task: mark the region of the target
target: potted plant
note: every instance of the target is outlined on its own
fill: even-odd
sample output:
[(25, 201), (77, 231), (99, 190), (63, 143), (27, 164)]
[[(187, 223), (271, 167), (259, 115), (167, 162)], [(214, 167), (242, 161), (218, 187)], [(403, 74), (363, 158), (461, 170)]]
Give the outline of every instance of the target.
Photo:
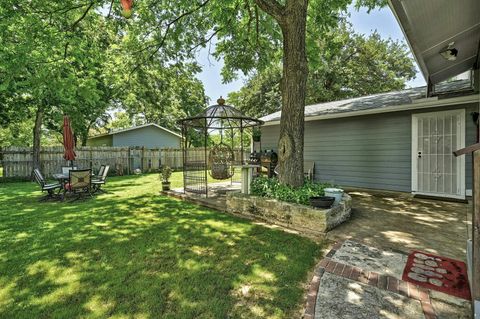
[(168, 166), (163, 166), (162, 170), (160, 172), (160, 178), (162, 182), (162, 191), (166, 191), (170, 190), (170, 183), (169, 178), (171, 177), (172, 173), (172, 169)]

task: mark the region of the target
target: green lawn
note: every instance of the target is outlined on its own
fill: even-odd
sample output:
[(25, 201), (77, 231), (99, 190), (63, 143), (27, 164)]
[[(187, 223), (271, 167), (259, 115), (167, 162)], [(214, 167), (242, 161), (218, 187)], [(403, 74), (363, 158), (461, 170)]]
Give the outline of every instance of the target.
[[(321, 247), (308, 239), (253, 224), (248, 221), (165, 197), (159, 195), (159, 181), (156, 175), (110, 178), (107, 189), (110, 193), (87, 201), (37, 203), (39, 192), (34, 183), (12, 183), (0, 184), (0, 318), (243, 318), (297, 318), (308, 273), (321, 253)], [(175, 186), (182, 186), (177, 172), (172, 180)]]

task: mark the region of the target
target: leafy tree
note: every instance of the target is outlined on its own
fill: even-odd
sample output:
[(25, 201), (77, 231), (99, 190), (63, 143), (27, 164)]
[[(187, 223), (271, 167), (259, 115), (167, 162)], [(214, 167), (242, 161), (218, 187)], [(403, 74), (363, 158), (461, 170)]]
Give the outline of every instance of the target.
[[(162, 61), (161, 67), (187, 62), (193, 58), (196, 49), (205, 45), (215, 36), (219, 41), (214, 55), (224, 57), (225, 67), (222, 73), (226, 81), (234, 79), (237, 69), (247, 74), (255, 69), (261, 70), (268, 66), (277, 56), (282, 55), (282, 115), (279, 140), (280, 180), (295, 187), (303, 184), (303, 150), (304, 110), (308, 72), (306, 42), (307, 38), (307, 28), (315, 27), (324, 32), (337, 23), (339, 11), (344, 10), (352, 0), (221, 0), (168, 1), (147, 0), (136, 3), (134, 17), (128, 22), (122, 19), (115, 23), (119, 35), (123, 37), (121, 52), (124, 56), (124, 64), (133, 66), (131, 74), (151, 62)], [(27, 88), (35, 88), (31, 96), (35, 98), (37, 107), (35, 127), (41, 126), (43, 114), (52, 106), (69, 105), (76, 89), (80, 87), (74, 75), (79, 68), (64, 62), (72, 49), (87, 52), (91, 43), (83, 36), (76, 37), (76, 29), (91, 19), (98, 19), (97, 24), (101, 25), (99, 11), (109, 8), (107, 17), (116, 18), (121, 9), (116, 2), (107, 0), (81, 3), (73, 0), (58, 2), (39, 0), (34, 2), (26, 0), (5, 0), (0, 11), (0, 28), (7, 36), (0, 36), (2, 41), (8, 38), (7, 54), (0, 53), (3, 62), (11, 52), (19, 64), (17, 72), (8, 74), (28, 74)], [(371, 6), (384, 4), (385, 0), (357, 0)], [(50, 64), (46, 68), (34, 67), (38, 62)], [(39, 150), (39, 140), (33, 144), (35, 149)], [(94, 100), (101, 95), (93, 94), (89, 100)], [(89, 30), (100, 33), (92, 24)]]
[[(248, 66), (259, 56), (263, 53), (270, 57), (275, 56), (275, 49), (278, 44), (278, 27), (281, 31), (282, 53), (282, 78), (281, 82), (282, 102), (282, 112), (280, 124), (280, 133), (278, 145), (279, 155), (279, 178), (281, 182), (296, 187), (303, 185), (304, 112), (306, 97), (308, 72), (307, 53), (307, 30), (313, 29), (322, 31), (316, 35), (322, 37), (324, 32), (337, 23), (339, 12), (346, 9), (351, 0), (287, 0), (283, 1), (271, 0), (255, 0), (256, 5), (268, 15), (271, 19), (260, 28), (261, 15), (256, 14), (256, 32), (245, 32), (245, 29), (249, 30), (254, 20), (252, 10), (248, 1), (243, 3), (247, 9), (241, 20), (245, 24), (237, 23), (238, 28), (243, 28), (243, 32), (239, 32), (224, 38), (224, 43), (232, 38), (236, 43), (240, 43), (247, 48), (253, 47), (254, 55), (250, 50), (243, 48), (243, 53), (238, 51), (238, 46), (232, 50), (225, 46), (221, 47), (220, 52), (226, 54), (226, 67), (243, 70), (249, 70)], [(379, 5), (386, 5), (386, 0), (357, 0), (357, 6), (366, 5), (370, 8)], [(266, 38), (270, 41), (269, 51), (261, 40)], [(259, 63), (259, 70), (262, 70), (265, 64)], [(234, 37), (240, 33), (244, 36)], [(271, 24), (272, 18), (276, 25)]]
[[(415, 76), (415, 68), (412, 60), (409, 56), (407, 47), (399, 41), (387, 40), (382, 39), (376, 31), (370, 36), (355, 33), (348, 23), (342, 23), (337, 27), (327, 32), (323, 38), (308, 42), (309, 62), (309, 76), (307, 82), (307, 104), (312, 104), (361, 96), (403, 89), (406, 82)], [(280, 82), (281, 78), (281, 69), (278, 61), (270, 67), (253, 75), (242, 89), (229, 95), (229, 100), (238, 107), (248, 114), (254, 116), (263, 116), (280, 110), (281, 106)]]
[(253, 74), (239, 91), (230, 93), (228, 97), (229, 102), (246, 114), (253, 117), (261, 117), (277, 111), (281, 109), (281, 91), (280, 87), (282, 75), (282, 71), (280, 63), (272, 63), (271, 67), (259, 72)]
[(123, 112), (115, 112), (113, 120), (108, 123), (105, 128), (109, 130), (117, 130), (132, 127), (134, 122), (132, 120), (128, 114), (128, 113), (121, 111)]
[(33, 122), (30, 118), (30, 120), (26, 120), (18, 123), (14, 125), (11, 125), (0, 127), (0, 145), (3, 147), (22, 145), (26, 146), (30, 146), (32, 142), (32, 132), (31, 127), (33, 126)]
[[(74, 129), (84, 141), (90, 124), (95, 122), (108, 106), (109, 87), (104, 81), (101, 70), (109, 44), (111, 32), (100, 14), (93, 12), (87, 15), (94, 7), (93, 3), (84, 3), (80, 4), (76, 1), (68, 1), (53, 3), (46, 1), (14, 1), (6, 0), (0, 9), (0, 39), (3, 45), (0, 50), (3, 90), (1, 99), (13, 102), (6, 104), (8, 108), (18, 108), (24, 119), (35, 115), (33, 134), (34, 167), (39, 167), (40, 137), (42, 133), (42, 125), (46, 123), (48, 128), (61, 131), (62, 115), (67, 114), (74, 118)], [(22, 118), (14, 119), (10, 117), (10, 121), (19, 122)]]
[(145, 123), (156, 123), (169, 129), (176, 130), (178, 126), (176, 121), (180, 118), (197, 114), (206, 106), (207, 100), (204, 91), (203, 85), (194, 75), (201, 70), (194, 64), (189, 64), (175, 65), (159, 67), (162, 63), (158, 60), (157, 63), (148, 63), (144, 65), (131, 76), (126, 69), (124, 73), (117, 73), (123, 80), (116, 79), (121, 92), (116, 96), (119, 106), (129, 115), (131, 120), (142, 118)]

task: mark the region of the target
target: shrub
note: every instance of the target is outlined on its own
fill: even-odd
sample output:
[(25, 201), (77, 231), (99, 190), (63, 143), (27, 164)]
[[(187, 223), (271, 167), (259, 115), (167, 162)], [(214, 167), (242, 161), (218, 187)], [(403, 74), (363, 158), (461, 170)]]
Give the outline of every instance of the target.
[(163, 182), (168, 183), (170, 178), (172, 174), (172, 169), (168, 166), (163, 166), (159, 174), (159, 176), (162, 181)]
[(251, 194), (258, 196), (272, 198), (288, 202), (309, 205), (309, 198), (316, 196), (324, 196), (324, 188), (332, 187), (333, 185), (326, 183), (318, 183), (306, 180), (303, 186), (299, 188), (295, 188), (280, 183), (277, 178), (257, 177), (251, 182)]

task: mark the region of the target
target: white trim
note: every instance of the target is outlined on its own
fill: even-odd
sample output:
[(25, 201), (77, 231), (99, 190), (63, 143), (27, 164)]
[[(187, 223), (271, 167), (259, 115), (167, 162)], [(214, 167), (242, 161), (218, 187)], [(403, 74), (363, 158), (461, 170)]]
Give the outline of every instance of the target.
[(418, 166), (416, 162), (417, 162), (418, 142), (418, 116), (416, 116), (413, 113), (411, 117), (412, 121), (412, 125), (411, 148), (411, 189), (412, 193), (416, 193), (418, 189)]
[[(426, 99), (422, 102), (406, 104), (379, 108), (355, 111), (321, 115), (313, 116), (306, 116), (304, 121), (311, 121), (332, 119), (366, 115), (386, 113), (402, 111), (434, 108), (438, 107), (474, 103), (478, 102), (480, 95), (478, 94), (444, 99)], [(275, 120), (273, 121), (265, 122), (264, 126), (280, 125), (280, 120)]]
[(171, 134), (181, 138), (182, 137), (181, 135), (163, 127), (158, 125), (159, 124), (152, 123), (148, 123), (146, 124), (118, 130), (107, 133), (94, 136), (88, 138), (90, 139), (107, 136), (114, 135), (119, 133), (123, 133), (129, 131), (147, 127), (150, 126), (154, 126)]
[[(460, 122), (461, 140), (461, 144), (459, 149), (465, 147), (466, 145), (466, 110), (462, 109), (461, 121)], [(461, 179), (460, 183), (461, 187), (461, 195), (462, 193), (464, 198), (465, 198), (466, 192), (466, 177), (465, 156), (461, 156), (461, 169)]]
[(422, 75), (425, 81), (428, 82), (428, 70), (424, 60), (419, 58), (419, 57), (416, 53), (421, 50), (417, 50), (417, 45), (412, 41), (413, 39), (409, 35), (407, 31), (407, 27), (410, 31), (410, 25), (404, 24), (401, 20), (399, 16), (399, 11), (396, 6), (393, 2), (396, 2), (398, 6), (402, 9), (402, 13), (408, 21), (406, 13), (403, 9), (403, 7), (400, 0), (388, 0), (389, 8), (390, 6), (391, 11), (395, 17), (407, 43), (414, 58), (416, 62), (420, 69)]
[(460, 164), (458, 170), (460, 174), (457, 183), (460, 187), (460, 195), (419, 192), (418, 189), (418, 171), (417, 162), (418, 140), (418, 118), (425, 116), (429, 116), (443, 114), (453, 114), (457, 115), (460, 114), (460, 123), (457, 123), (457, 129), (461, 132), (458, 136), (458, 149), (465, 148), (466, 128), (466, 114), (465, 109), (458, 109), (456, 110), (452, 110), (422, 113), (412, 114), (412, 128), (411, 159), (411, 170), (412, 174), (411, 179), (412, 194), (417, 194), (433, 196), (439, 196), (449, 198), (465, 199), (466, 193), (466, 184), (465, 177), (466, 173), (465, 168), (465, 155), (456, 159), (460, 161)]
[[(478, 39), (475, 32), (478, 27), (478, 23), (471, 25), (454, 35), (443, 33), (438, 41), (427, 49), (421, 50), (419, 44), (425, 40), (421, 38), (417, 29), (412, 22), (412, 17), (414, 18), (415, 13), (407, 12), (404, 4), (405, 0), (388, 0), (388, 4), (400, 27), (405, 38), (425, 80), (428, 83), (429, 78), (435, 84), (471, 69), (475, 62), (473, 61), (462, 68), (462, 71), (456, 70), (453, 72), (448, 72), (449, 69), (461, 66), (463, 61), (455, 61), (455, 64), (450, 61), (442, 61), (440, 70), (431, 74), (432, 65), (427, 65), (427, 59), (440, 50), (437, 47), (441, 47), (455, 39), (463, 38), (465, 33), (470, 33), (474, 35), (468, 38), (476, 48), (478, 44)], [(449, 10), (450, 8), (441, 7), (441, 1), (424, 1), (433, 3), (432, 7), (424, 10)], [(473, 13), (467, 11), (472, 9), (465, 4), (460, 8), (468, 8), (463, 13), (473, 17)], [(433, 27), (431, 21), (422, 21), (427, 29)], [(435, 75), (441, 74), (447, 72), (447, 75), (440, 77)], [(478, 51), (473, 52), (474, 56), (478, 55)], [(452, 3), (457, 3), (453, 1)]]

